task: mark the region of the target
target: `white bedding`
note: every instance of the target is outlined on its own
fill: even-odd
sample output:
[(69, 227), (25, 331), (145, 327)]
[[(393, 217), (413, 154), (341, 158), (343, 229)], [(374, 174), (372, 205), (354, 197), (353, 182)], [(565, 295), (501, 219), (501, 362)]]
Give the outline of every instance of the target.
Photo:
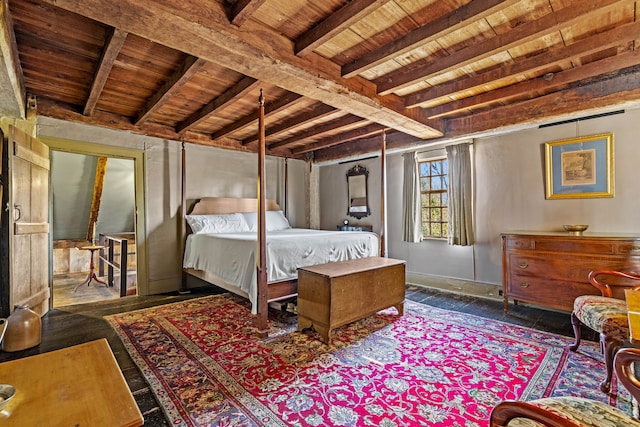
[[(267, 232), (266, 246), (267, 280), (273, 282), (297, 278), (297, 268), (306, 266), (378, 255), (378, 237), (375, 233), (365, 232), (357, 232), (329, 231), (292, 228)], [(187, 237), (183, 267), (207, 271), (236, 286), (248, 294), (253, 307), (252, 313), (256, 314), (257, 286), (256, 256), (257, 250), (257, 236), (255, 232), (239, 232), (237, 233), (192, 234)]]

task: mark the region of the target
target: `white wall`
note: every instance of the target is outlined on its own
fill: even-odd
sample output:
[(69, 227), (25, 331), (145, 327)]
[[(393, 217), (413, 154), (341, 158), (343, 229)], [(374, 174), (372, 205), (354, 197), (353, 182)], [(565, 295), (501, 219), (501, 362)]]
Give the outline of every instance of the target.
[[(180, 287), (182, 250), (181, 185), (181, 143), (177, 141), (157, 139), (124, 131), (119, 131), (77, 123), (67, 122), (45, 117), (38, 117), (38, 135), (139, 150), (144, 152), (145, 173), (146, 213), (149, 294), (176, 290)], [(187, 144), (187, 200), (206, 196), (257, 197), (257, 154)], [(307, 210), (306, 190), (299, 184), (309, 181), (304, 174), (308, 169), (303, 161), (289, 160), (289, 188), (288, 203), (293, 227), (304, 225), (307, 220), (303, 215)], [(283, 159), (266, 157), (266, 196), (281, 201), (283, 197), (284, 179)]]
[[(545, 128), (519, 131), (505, 135), (476, 139), (474, 143), (476, 188), (475, 192), (475, 218), (476, 244), (472, 247), (456, 247), (439, 240), (428, 240), (418, 243), (402, 243), (402, 192), (403, 166), (401, 154), (390, 154), (387, 160), (387, 208), (389, 257), (406, 259), (408, 276), (414, 278), (448, 278), (474, 281), (501, 286), (501, 232), (518, 230), (557, 231), (562, 229), (562, 224), (589, 224), (589, 232), (605, 232), (640, 233), (640, 193), (638, 189), (640, 150), (636, 123), (640, 122), (640, 110), (629, 110), (625, 114), (615, 115)], [(567, 199), (545, 200), (544, 142), (597, 134), (614, 132), (615, 198)], [(353, 164), (321, 166), (320, 180), (323, 229), (334, 227), (346, 216), (346, 170)], [(379, 191), (374, 190), (379, 183), (379, 159), (362, 162), (370, 171), (370, 183), (369, 192), (372, 211), (371, 221), (375, 226), (379, 220)]]

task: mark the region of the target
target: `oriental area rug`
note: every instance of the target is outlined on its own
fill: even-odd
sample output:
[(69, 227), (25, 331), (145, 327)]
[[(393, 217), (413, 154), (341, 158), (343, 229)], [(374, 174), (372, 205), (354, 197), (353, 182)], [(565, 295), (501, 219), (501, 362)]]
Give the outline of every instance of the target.
[(296, 315), (274, 311), (270, 317), (270, 335), (265, 340), (258, 337), (247, 301), (229, 294), (222, 294), (107, 317), (153, 390), (172, 426), (460, 426), (488, 426), (489, 413), (497, 402), (504, 399), (529, 400), (546, 396), (577, 395), (602, 401), (631, 412), (631, 396), (614, 381), (611, 397), (601, 393), (597, 385), (604, 373), (603, 359), (595, 342), (583, 342), (577, 354), (567, 350), (570, 338), (407, 301), (404, 316), (398, 317), (392, 307), (366, 319), (335, 329), (331, 346), (321, 343), (314, 331), (298, 333)]

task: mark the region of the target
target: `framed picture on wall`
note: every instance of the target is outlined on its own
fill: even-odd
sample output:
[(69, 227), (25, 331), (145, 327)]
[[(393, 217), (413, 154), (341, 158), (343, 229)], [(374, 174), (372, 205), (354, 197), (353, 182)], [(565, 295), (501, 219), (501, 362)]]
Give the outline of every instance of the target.
[(613, 133), (606, 133), (545, 143), (546, 195), (546, 199), (613, 197), (614, 193)]

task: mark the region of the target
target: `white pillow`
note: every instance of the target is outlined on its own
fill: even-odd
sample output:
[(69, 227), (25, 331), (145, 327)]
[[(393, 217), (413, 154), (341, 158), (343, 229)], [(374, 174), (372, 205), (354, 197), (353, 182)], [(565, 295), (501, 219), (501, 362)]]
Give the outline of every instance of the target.
[(250, 231), (243, 216), (238, 213), (233, 213), (231, 214), (209, 215), (188, 215), (185, 217), (188, 224), (191, 228), (194, 234), (213, 233), (228, 233)]
[[(265, 219), (266, 223), (266, 231), (272, 231), (290, 229), (291, 227), (289, 223), (282, 210), (276, 211), (266, 211), (266, 215)], [(242, 214), (249, 229), (249, 231), (257, 231), (258, 226), (257, 221), (257, 212), (247, 212)]]

